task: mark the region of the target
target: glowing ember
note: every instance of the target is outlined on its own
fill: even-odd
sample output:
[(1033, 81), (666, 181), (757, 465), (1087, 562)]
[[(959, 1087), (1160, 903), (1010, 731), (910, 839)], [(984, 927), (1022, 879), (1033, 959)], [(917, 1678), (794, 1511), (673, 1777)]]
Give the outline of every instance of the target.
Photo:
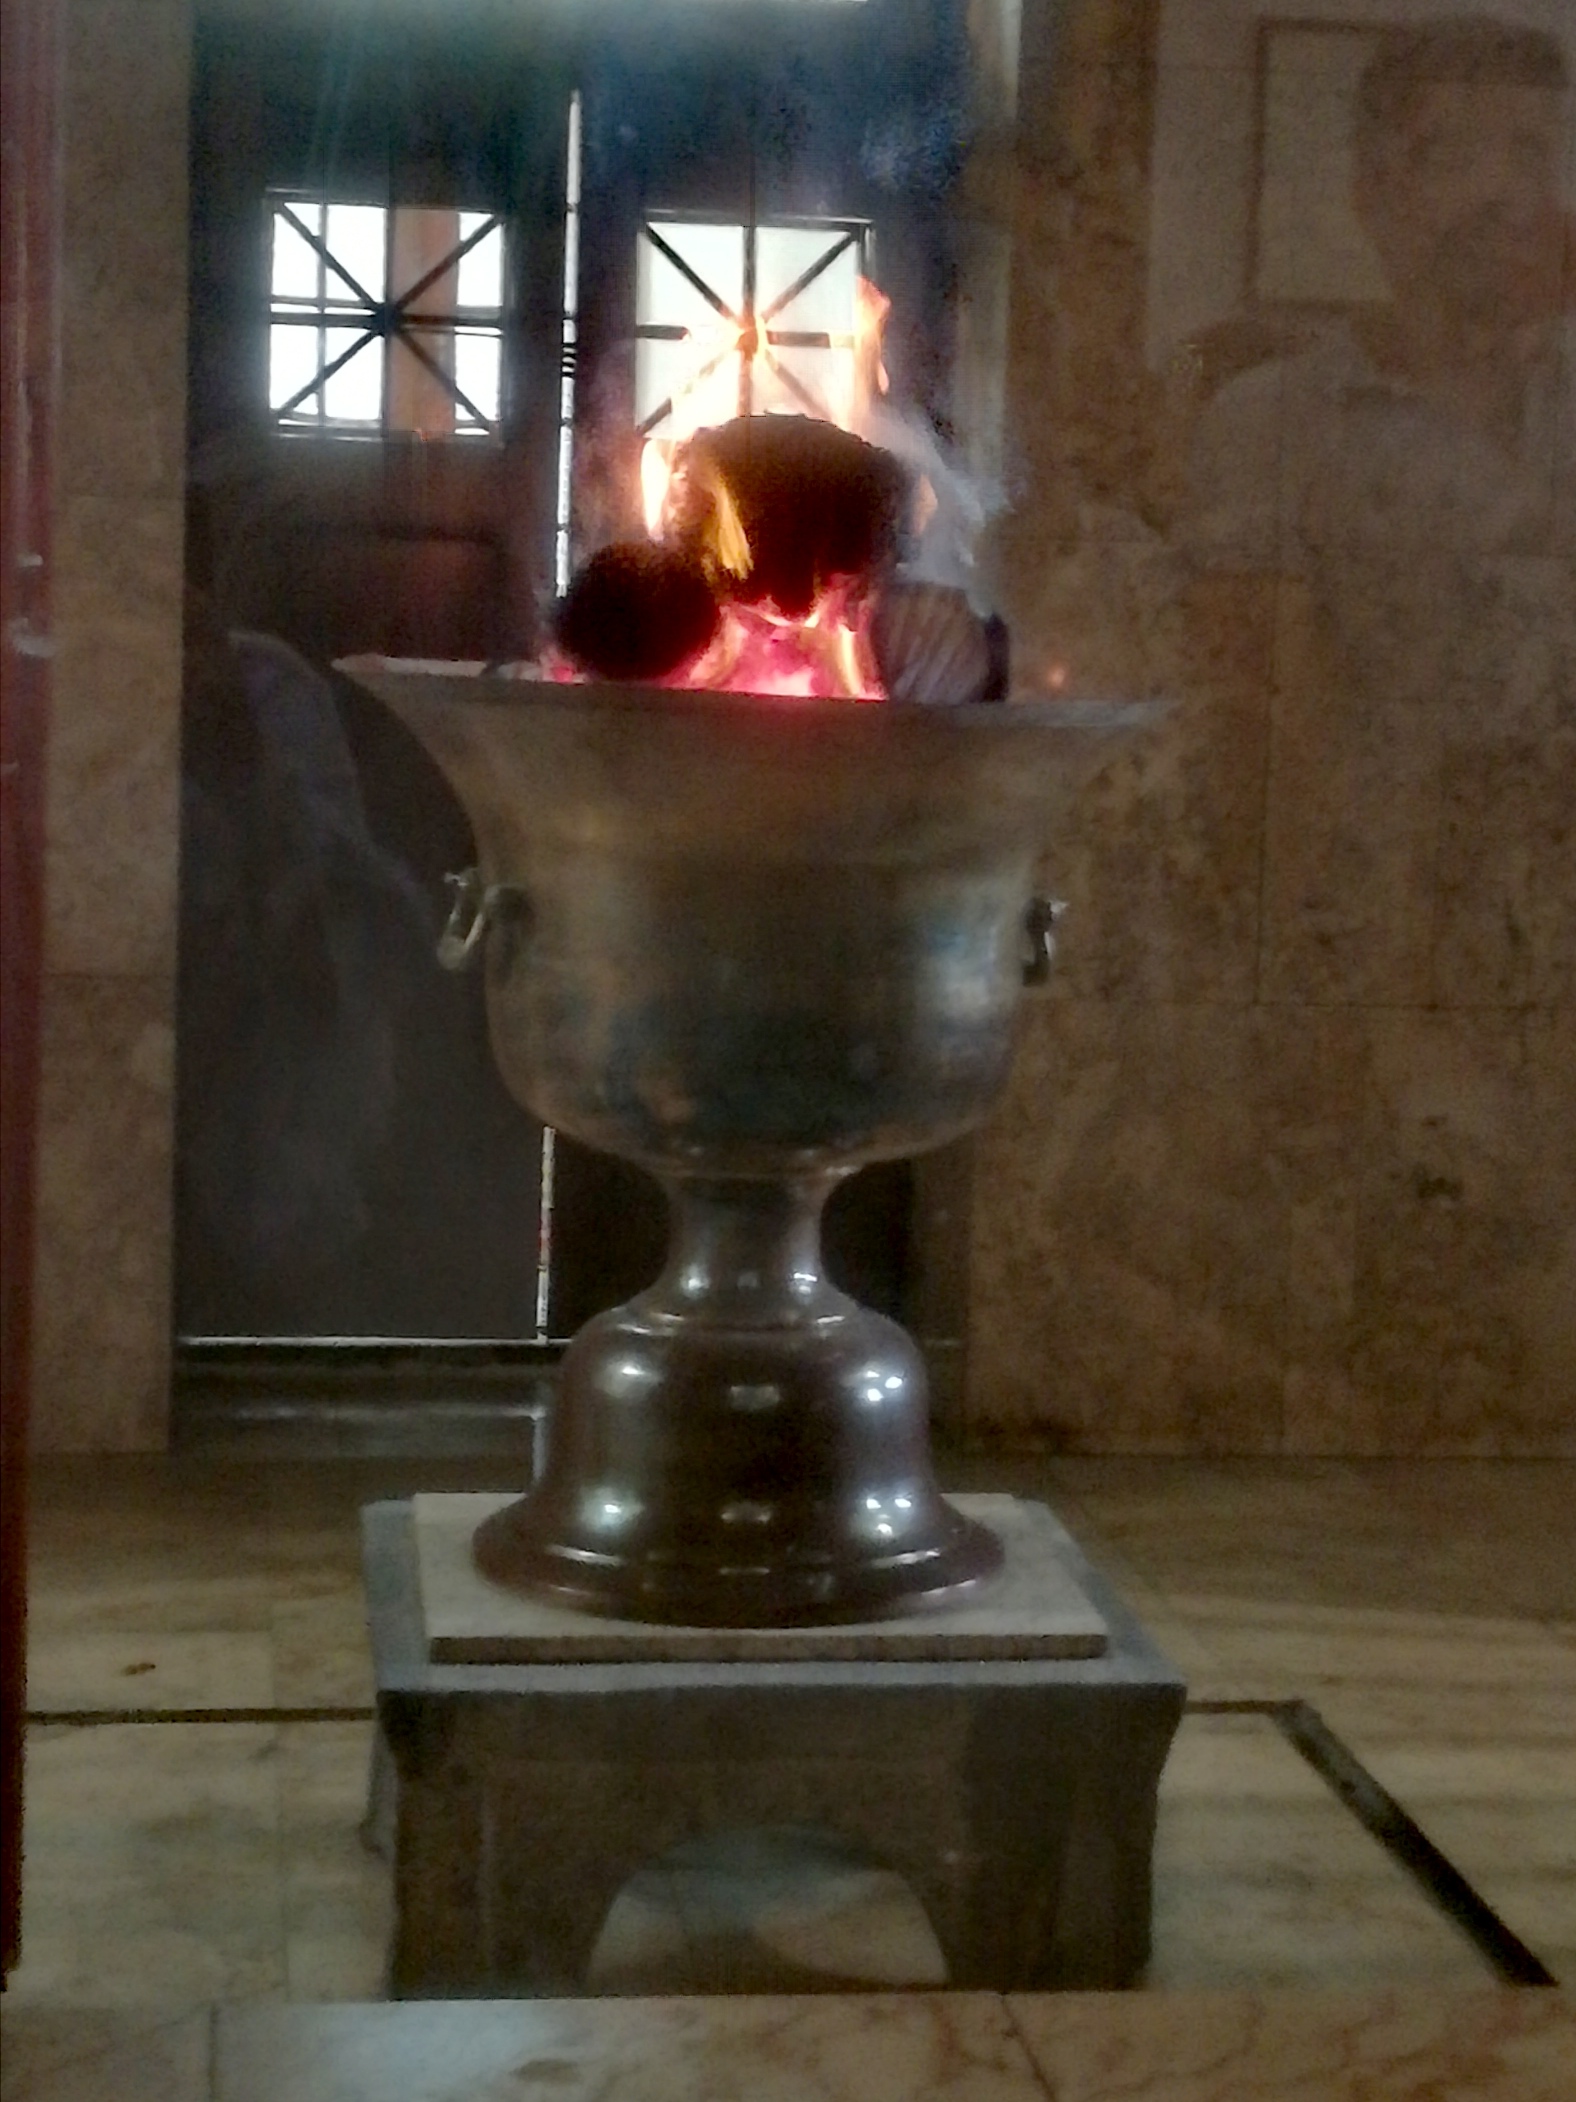
[(868, 610), (845, 589), (833, 585), (822, 595), (806, 620), (787, 620), (766, 606), (727, 605), (717, 639), (700, 657), (665, 681), (666, 685), (771, 695), (877, 700), (885, 698), (870, 646)]

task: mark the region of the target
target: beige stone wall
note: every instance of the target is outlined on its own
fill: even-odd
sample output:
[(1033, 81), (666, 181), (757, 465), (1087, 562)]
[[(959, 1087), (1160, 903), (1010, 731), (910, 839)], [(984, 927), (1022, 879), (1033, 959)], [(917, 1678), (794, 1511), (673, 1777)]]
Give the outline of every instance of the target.
[[(966, 1417), (978, 1429), (1046, 1435), (1072, 1449), (1534, 1454), (1576, 1449), (1576, 537), (1576, 469), (1568, 421), (1522, 451), (1528, 515), (1502, 533), (1483, 518), (1509, 486), (1491, 459), (1475, 483), (1450, 441), (1409, 435), (1410, 405), (1379, 412), (1372, 444), (1395, 446), (1396, 513), (1384, 518), (1343, 396), (1316, 397), (1286, 360), (1216, 411), (1227, 483), (1250, 477), (1231, 443), (1267, 431), (1285, 489), (1323, 492), (1322, 543), (1311, 563), (1206, 560), (1191, 533), (1216, 335), (1156, 347), (1151, 287), (1189, 281), (1174, 255), (1152, 253), (1157, 225), (1196, 244), (1192, 281), (1205, 283), (1225, 237), (1167, 186), (1207, 187), (1224, 213), (1232, 184), (1206, 161), (1252, 108), (1253, 6), (1090, 0), (1065, 10), (1027, 8), (1008, 411), (1025, 468), (996, 556), (1029, 680), (1062, 666), (1073, 689), (1168, 696), (1166, 728), (1104, 775), (1050, 862), (1050, 885), (1070, 900), (1059, 984), (1030, 1008), (1013, 1086), (974, 1157)], [(1155, 113), (1162, 103), (1184, 129), (1169, 161), (1154, 161)], [(1376, 3), (1351, 14), (1427, 17), (1425, 0)]]
[(34, 1432), (42, 1449), (106, 1450), (160, 1447), (166, 1438), (169, 1377), (172, 1080), (186, 355), (188, 0), (66, 0), (62, 382), (56, 468), (56, 633), (48, 785), (40, 1205)]

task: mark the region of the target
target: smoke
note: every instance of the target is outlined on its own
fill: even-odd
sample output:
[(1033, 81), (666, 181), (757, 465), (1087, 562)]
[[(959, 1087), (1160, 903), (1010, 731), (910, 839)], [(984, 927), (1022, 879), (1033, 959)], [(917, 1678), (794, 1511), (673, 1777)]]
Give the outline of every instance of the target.
[(991, 610), (979, 602), (980, 586), (976, 565), (979, 542), (988, 523), (1004, 507), (1001, 489), (968, 474), (949, 454), (931, 423), (919, 411), (899, 407), (886, 396), (877, 397), (866, 406), (855, 425), (858, 436), (892, 454), (911, 472), (918, 494), (913, 538), (902, 565), (905, 576), (964, 589), (980, 613)]
[(970, 133), (969, 113), (962, 97), (956, 96), (920, 106), (905, 100), (881, 120), (869, 125), (861, 142), (860, 161), (864, 173), (879, 188), (898, 196), (941, 198), (955, 181), (966, 155)]

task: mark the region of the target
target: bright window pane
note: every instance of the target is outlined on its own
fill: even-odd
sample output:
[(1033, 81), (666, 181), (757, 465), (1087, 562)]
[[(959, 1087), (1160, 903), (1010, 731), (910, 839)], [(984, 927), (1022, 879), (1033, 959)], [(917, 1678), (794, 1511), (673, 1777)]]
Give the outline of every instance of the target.
[(692, 362), (687, 346), (679, 343), (636, 339), (635, 420), (642, 426), (664, 400), (672, 396)]
[[(848, 350), (778, 349), (773, 353), (780, 367), (800, 383), (814, 402), (814, 412), (837, 419), (849, 412), (854, 353)], [(808, 411), (804, 402), (774, 375), (762, 377), (759, 390), (764, 397), (762, 407)]]
[[(636, 326), (667, 325), (703, 332), (717, 328), (720, 318), (716, 310), (644, 235), (637, 241)], [(654, 222), (654, 229), (732, 311), (738, 312), (743, 300), (744, 228), (737, 225)]]
[[(496, 331), (462, 331), (455, 338), (455, 378), (459, 387), (486, 419), (496, 421), (500, 414), (501, 338)], [(467, 413), (456, 404), (456, 416), (463, 421)]]
[[(383, 385), (383, 347), (381, 339), (373, 337), (324, 383), (325, 414), (334, 421), (375, 423), (381, 420)], [(325, 331), (327, 359), (330, 363), (354, 343), (363, 332), (353, 327), (330, 327)]]
[[(342, 265), (370, 299), (381, 300), (385, 294), (386, 261), (385, 212), (381, 207), (331, 204), (326, 209), (326, 245), (331, 256)], [(327, 271), (327, 296), (331, 301), (352, 300), (356, 296), (342, 278), (333, 270)]]
[[(771, 326), (794, 330), (845, 334), (852, 331), (856, 280), (859, 266), (858, 244), (850, 244), (772, 319)], [(757, 310), (764, 313), (803, 274), (834, 248), (839, 237), (823, 229), (777, 228), (762, 225), (757, 232)]]
[(673, 399), (681, 425), (686, 429), (725, 421), (738, 413), (741, 360), (731, 348), (707, 377), (699, 378), (700, 369), (709, 360), (691, 343), (637, 339), (635, 384), (636, 422), (644, 425), (666, 399)]
[[(458, 301), (461, 306), (497, 311), (502, 305), (503, 277), (503, 240), (501, 227), (494, 227), (461, 260), (458, 273)], [(466, 239), (484, 223), (486, 214), (462, 213), (459, 217), (460, 240)]]
[[(319, 295), (319, 258), (316, 252), (280, 211), (273, 215), (273, 243), (270, 279), (272, 295), (277, 300), (315, 301)], [(321, 208), (306, 205), (293, 208), (298, 218), (314, 231), (318, 231), (321, 218)]]
[[(275, 323), (270, 329), (269, 382), (270, 406), (277, 410), (314, 379), (320, 368), (318, 334), (316, 326)], [(293, 414), (316, 415), (316, 402), (310, 397)]]

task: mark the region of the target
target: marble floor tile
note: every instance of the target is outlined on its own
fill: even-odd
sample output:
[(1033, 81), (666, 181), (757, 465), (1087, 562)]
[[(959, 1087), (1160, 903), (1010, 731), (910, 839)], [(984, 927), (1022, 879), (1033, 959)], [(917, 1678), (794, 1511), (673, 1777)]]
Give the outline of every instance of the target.
[(1567, 1986), (1576, 1987), (1576, 1754), (1569, 1743), (1536, 1745), (1380, 1744), (1365, 1762), (1502, 1919)]
[[(1221, 1677), (1222, 1664), (1195, 1626), (1176, 1608), (1171, 1597), (1138, 1569), (1093, 1518), (1078, 1511), (1069, 1526), (1092, 1566), (1105, 1577), (1168, 1659), (1183, 1674), (1191, 1692), (1202, 1686), (1211, 1689)], [(1058, 1514), (1068, 1523), (1065, 1504), (1058, 1505)]]
[[(210, 1462), (172, 1454), (108, 1454), (89, 1456), (37, 1455), (30, 1471), (30, 1544), (34, 1553), (69, 1565), (74, 1555), (155, 1553), (164, 1569), (188, 1559), (193, 1565), (221, 1565), (227, 1553), (233, 1566), (237, 1547), (250, 1548), (265, 1541), (269, 1515), (269, 1486), (256, 1467), (243, 1462)], [(91, 1528), (83, 1529), (82, 1512), (92, 1512)]]
[(456, 2102), (685, 2102), (926, 2102), (1044, 2102), (1044, 2093), (1001, 2000), (989, 1995), (890, 1995), (844, 1997), (561, 2001), (303, 2009), (223, 2009), (218, 2017), (214, 2102)]
[(188, 2008), (216, 1999), (281, 1993), (286, 1984), (284, 1916), (280, 1879), (276, 1732), (260, 1725), (159, 1724), (36, 1728), (28, 1734), (23, 1908), (24, 1956), (8, 1982), (6, 2001)]
[(1008, 2005), (1056, 2102), (1261, 2102), (1534, 2102), (1568, 2102), (1576, 2056), (1576, 2011), (1562, 1994), (1494, 1989), (1456, 1994), (1378, 1993), (1331, 1994), (1217, 1993), (1122, 1996), (1062, 1995), (1011, 1996)]
[(253, 1463), (266, 1480), (265, 1494), (274, 1551), (281, 1567), (330, 1579), (347, 1576), (360, 1579), (360, 1510), (367, 1502), (411, 1496), (421, 1491), (504, 1491), (527, 1486), (522, 1469), (498, 1458), (479, 1457), (472, 1459), (331, 1459)]
[(47, 1455), (34, 1459), (29, 1486), (29, 1583), (32, 1639), (68, 1634), (254, 1632), (267, 1629), (269, 1604), (267, 1487), (254, 1470), (198, 1468), (170, 1457), (112, 1455), (87, 1462)]
[(65, 1578), (57, 1565), (43, 1568), (34, 1556), (29, 1616), (32, 1643), (84, 1634), (103, 1636), (121, 1633), (170, 1635), (267, 1633), (272, 1592), (265, 1572), (243, 1561), (239, 1571), (233, 1560), (223, 1572), (150, 1574), (147, 1555), (139, 1559), (100, 1557), (89, 1567), (84, 1556), (74, 1577)]
[(1164, 1460), (1115, 1457), (1058, 1461), (1058, 1474), (1105, 1537), (1161, 1591), (1208, 1582), (1223, 1592), (1331, 1604), (1348, 1601), (1491, 1618), (1576, 1618), (1576, 1559), (1568, 1551), (1571, 1509), (1576, 1506), (1576, 1467), (1560, 1461), (1246, 1461)]
[(235, 1631), (170, 1633), (158, 1628), (100, 1633), (54, 1634), (35, 1625), (29, 1630), (28, 1703), (30, 1710), (246, 1708), (271, 1706), (274, 1698), (273, 1648), (267, 1634)]
[(367, 1808), (372, 1724), (281, 1725), (278, 1734), (277, 1774), (280, 1810), (279, 1871), (282, 1885), (287, 1992), (295, 2000), (357, 2001), (383, 1998), (392, 1918), (392, 1872), (388, 1862), (370, 1850), (360, 1832)]
[(1162, 1779), (1155, 1857), (1154, 1945), (1147, 1983), (1164, 1991), (1241, 1986), (1319, 1989), (1388, 1983), (1450, 1987), (1486, 1983), (1492, 1977), (1483, 1959), (1345, 1809), (1267, 1719), (1250, 1716), (1189, 1715), (1182, 1724)]
[(1284, 1603), (1266, 1594), (1250, 1601), (1214, 1593), (1178, 1591), (1166, 1594), (1169, 1610), (1186, 1625), (1213, 1666), (1210, 1684), (1191, 1684), (1193, 1697), (1310, 1699), (1339, 1733), (1365, 1744), (1386, 1734), (1465, 1741), (1560, 1741), (1576, 1732), (1576, 1658), (1536, 1622), (1382, 1610), (1358, 1605), (1331, 1607)]
[(294, 1596), (276, 1600), (270, 1614), (272, 1676), (277, 1701), (282, 1707), (343, 1706), (371, 1708), (374, 1691), (365, 1599), (359, 1577), (313, 1596)]
[(206, 2010), (171, 2021), (121, 2010), (113, 2012), (79, 2008), (64, 2010), (10, 2003), (9, 1993), (0, 2026), (0, 2102), (135, 2102), (210, 2102), (211, 2011)]
[(1390, 1461), (1374, 1469), (1373, 1482), (1401, 1533), (1427, 1556), (1426, 1566), (1436, 1577), (1453, 1568), (1477, 1590), (1478, 1612), (1576, 1621), (1576, 1555), (1571, 1552), (1573, 1514), (1576, 1510), (1576, 1466), (1567, 1461), (1452, 1461), (1428, 1468)]

